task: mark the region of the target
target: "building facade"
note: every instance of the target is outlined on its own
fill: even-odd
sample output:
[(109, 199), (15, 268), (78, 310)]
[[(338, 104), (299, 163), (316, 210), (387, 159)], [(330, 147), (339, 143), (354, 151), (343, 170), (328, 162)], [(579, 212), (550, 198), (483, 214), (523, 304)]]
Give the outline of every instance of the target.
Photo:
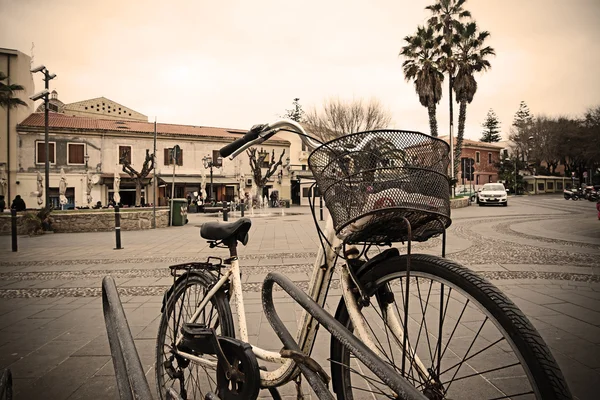
[[(484, 184), (498, 181), (498, 169), (496, 166), (501, 158), (501, 152), (506, 147), (498, 144), (476, 141), (464, 138), (462, 148), (460, 165), (459, 163), (457, 177), (459, 185), (472, 185), (479, 186)], [(468, 174), (467, 169), (472, 165), (473, 169), (473, 174)], [(444, 136), (439, 138), (448, 142), (448, 137)]]
[(17, 138), (16, 126), (31, 114), (34, 104), (28, 97), (34, 93), (34, 83), (30, 68), (31, 58), (25, 54), (16, 50), (0, 48), (0, 69), (7, 77), (5, 84), (17, 84), (23, 86), (25, 90), (14, 93), (14, 96), (24, 101), (27, 105), (10, 109), (0, 108), (0, 195), (4, 196), (8, 206), (17, 193), (17, 172), (19, 168), (17, 157), (19, 146)]
[[(153, 154), (155, 123), (82, 117), (49, 112), (50, 170), (50, 201), (58, 208), (61, 170), (66, 177), (67, 187), (65, 195), (68, 201), (67, 208), (91, 206), (100, 201), (103, 206), (114, 198), (116, 172), (119, 178), (119, 193), (122, 205), (135, 205), (135, 180), (124, 172), (120, 160), (125, 155), (137, 172), (141, 171), (148, 152)], [(219, 149), (242, 135), (245, 131), (230, 129), (157, 123), (156, 128), (156, 164), (154, 170), (143, 180), (142, 194), (144, 203), (149, 204), (166, 205), (169, 197), (182, 198), (204, 192), (210, 197), (210, 169), (205, 168), (203, 158), (213, 157), (216, 165)], [(17, 126), (19, 149), (17, 156), (18, 169), (16, 194), (21, 194), (29, 207), (35, 207), (34, 193), (36, 189), (38, 172), (44, 172), (44, 113), (33, 113)], [(213, 198), (218, 201), (231, 201), (252, 190), (252, 175), (248, 155), (244, 153), (233, 160), (223, 159), (220, 167), (214, 167), (212, 176)], [(267, 197), (272, 190), (277, 190), (281, 199), (290, 199), (289, 173), (286, 168), (280, 167), (280, 174), (274, 174), (264, 190)], [(263, 144), (261, 148), (270, 154), (273, 149), (278, 155), (284, 150), (289, 154), (290, 144), (286, 139), (274, 138)], [(181, 148), (180, 156), (173, 162), (170, 150), (177, 145)], [(93, 202), (88, 203), (88, 178), (92, 183), (90, 193)], [(156, 186), (154, 186), (154, 174), (156, 174)]]

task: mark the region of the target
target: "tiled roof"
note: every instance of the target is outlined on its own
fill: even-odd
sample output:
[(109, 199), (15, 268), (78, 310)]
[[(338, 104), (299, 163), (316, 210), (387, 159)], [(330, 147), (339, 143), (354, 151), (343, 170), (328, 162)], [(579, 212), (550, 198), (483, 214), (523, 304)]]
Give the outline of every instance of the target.
[[(49, 127), (53, 128), (74, 129), (86, 131), (102, 131), (125, 132), (154, 134), (154, 122), (124, 121), (68, 116), (56, 113), (49, 113)], [(214, 137), (236, 138), (247, 131), (244, 130), (209, 127), (171, 124), (157, 123), (157, 134)], [(22, 122), (18, 127), (44, 127), (44, 113), (33, 113)]]
[[(500, 150), (507, 147), (501, 144), (484, 142), (473, 140), (467, 139), (463, 139), (463, 146), (484, 147), (488, 148), (492, 148)], [(439, 139), (441, 139), (447, 142), (449, 142), (449, 136), (440, 136)], [(457, 140), (455, 136), (453, 144), (454, 143), (455, 144)]]

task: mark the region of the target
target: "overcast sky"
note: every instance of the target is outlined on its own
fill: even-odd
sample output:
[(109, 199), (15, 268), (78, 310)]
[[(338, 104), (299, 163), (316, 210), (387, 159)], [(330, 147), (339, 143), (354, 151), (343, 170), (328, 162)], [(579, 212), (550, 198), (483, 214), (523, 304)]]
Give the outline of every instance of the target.
[[(404, 81), (399, 54), (405, 36), (413, 33), (430, 16), (424, 7), (434, 1), (399, 0), (309, 0), (297, 1), (273, 0), (174, 0), (109, 0), (91, 1), (69, 0), (0, 0), (0, 47), (14, 48), (30, 55), (33, 41), (34, 64), (44, 64), (59, 77), (50, 83), (65, 103), (103, 96), (132, 108), (160, 122), (247, 129), (254, 124), (273, 120), (290, 108), (293, 98), (299, 97), (305, 109), (321, 105), (325, 98), (378, 98), (393, 115), (393, 127), (429, 133), (427, 110), (419, 104), (413, 84)], [(600, 0), (469, 0), (466, 4), (480, 28), (490, 32), (489, 45), (495, 48), (497, 56), (490, 59), (492, 70), (477, 76), (478, 90), (467, 110), (466, 138), (480, 138), (481, 125), (489, 108), (494, 108), (501, 122), (503, 135), (507, 135), (520, 101), (524, 99), (534, 114), (579, 116), (589, 107), (600, 105)], [(444, 97), (438, 107), (438, 123), (441, 135), (448, 133), (447, 89), (444, 85)], [(44, 87), (40, 78), (36, 76), (36, 91)]]

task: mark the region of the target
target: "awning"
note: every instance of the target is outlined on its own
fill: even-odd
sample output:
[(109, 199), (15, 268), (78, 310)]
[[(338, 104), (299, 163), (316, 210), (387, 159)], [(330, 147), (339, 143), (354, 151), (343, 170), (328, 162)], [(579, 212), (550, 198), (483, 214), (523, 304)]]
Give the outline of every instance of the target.
[(159, 179), (166, 183), (172, 183), (173, 181), (177, 184), (199, 184), (203, 181), (201, 177), (191, 176), (178, 176), (176, 175), (175, 177), (171, 176), (162, 175)]
[[(201, 184), (202, 180), (202, 176), (187, 176), (175, 175), (175, 177), (164, 175), (159, 177), (165, 183), (173, 183), (173, 179), (176, 184)], [(220, 184), (235, 185), (239, 184), (239, 181), (232, 177), (213, 177), (213, 184)], [(205, 181), (206, 185), (210, 185), (210, 177), (209, 175), (205, 177)]]

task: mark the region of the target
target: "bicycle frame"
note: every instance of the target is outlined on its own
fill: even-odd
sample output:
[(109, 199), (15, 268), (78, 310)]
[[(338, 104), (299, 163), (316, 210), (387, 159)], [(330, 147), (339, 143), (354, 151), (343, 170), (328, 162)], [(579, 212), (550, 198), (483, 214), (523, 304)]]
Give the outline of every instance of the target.
[[(335, 234), (332, 218), (328, 217), (324, 233), (331, 246), (326, 248), (325, 254), (320, 247), (314, 263), (312, 276), (309, 285), (308, 294), (320, 307), (324, 306), (330, 284), (342, 242)], [(198, 306), (196, 311), (188, 322), (194, 322), (215, 293), (229, 280), (232, 293), (232, 300), (237, 312), (237, 324), (241, 341), (249, 342), (240, 272), (239, 260), (235, 256), (231, 262), (231, 266), (224, 271), (222, 276), (209, 291)], [(284, 364), (272, 371), (260, 371), (261, 387), (270, 387), (279, 386), (293, 379), (297, 370), (294, 362), (290, 359), (283, 358), (279, 353), (265, 350), (253, 344), (252, 349), (257, 358), (265, 361)], [(354, 296), (350, 295), (351, 278), (347, 270), (347, 266), (343, 264), (341, 278), (342, 294), (357, 336), (370, 348), (375, 350), (378, 355), (377, 347), (369, 334), (359, 306)], [(310, 355), (318, 329), (318, 323), (304, 310), (301, 319), (303, 321), (297, 332), (296, 340), (303, 353)], [(387, 316), (388, 325), (397, 338), (402, 339), (404, 333), (402, 326), (393, 313), (389, 312)], [(192, 361), (216, 369), (216, 362), (204, 359), (178, 350), (180, 355)], [(429, 379), (429, 374), (425, 366), (416, 357), (414, 367), (422, 377)], [(408, 346), (408, 356), (415, 357), (413, 350)], [(176, 344), (181, 340), (181, 336), (177, 337)]]
[[(324, 250), (320, 247), (315, 260), (309, 285), (308, 294), (320, 307), (324, 306), (337, 259), (343, 243), (336, 235), (332, 218), (328, 216), (324, 232), (324, 237), (331, 245)], [(237, 323), (240, 333), (240, 339), (247, 343), (248, 335), (238, 257), (232, 257), (231, 265), (204, 298), (189, 322), (194, 322), (210, 299), (226, 282), (230, 279), (233, 302), (237, 312)], [(266, 387), (279, 386), (293, 379), (298, 371), (296, 364), (292, 360), (283, 358), (279, 353), (268, 351), (253, 345), (253, 352), (260, 360), (284, 364), (275, 370), (271, 371), (260, 371), (261, 381), (261, 386)], [(357, 336), (370, 348), (380, 355), (375, 344), (367, 330), (367, 326), (355, 297), (351, 295), (349, 289), (353, 284), (350, 275), (347, 270), (348, 266), (344, 264), (342, 268), (341, 278), (343, 297)], [(231, 155), (231, 159), (253, 144), (261, 143), (281, 129), (290, 128), (294, 130), (308, 147), (313, 149), (317, 147), (320, 143), (311, 138), (298, 123), (288, 120), (281, 120), (269, 125), (267, 129), (257, 138), (234, 151)], [(303, 353), (310, 356), (319, 325), (308, 312), (303, 311), (302, 318), (302, 324), (297, 331), (297, 343)], [(389, 328), (395, 336), (401, 340), (404, 336), (403, 326), (392, 312), (386, 312), (386, 319)], [(408, 354), (403, 357), (407, 359), (414, 358), (416, 372), (428, 380), (430, 375), (411, 347), (407, 346)], [(216, 368), (216, 363), (179, 351), (181, 355), (197, 363)], [(179, 336), (176, 341), (177, 345), (181, 339)]]

